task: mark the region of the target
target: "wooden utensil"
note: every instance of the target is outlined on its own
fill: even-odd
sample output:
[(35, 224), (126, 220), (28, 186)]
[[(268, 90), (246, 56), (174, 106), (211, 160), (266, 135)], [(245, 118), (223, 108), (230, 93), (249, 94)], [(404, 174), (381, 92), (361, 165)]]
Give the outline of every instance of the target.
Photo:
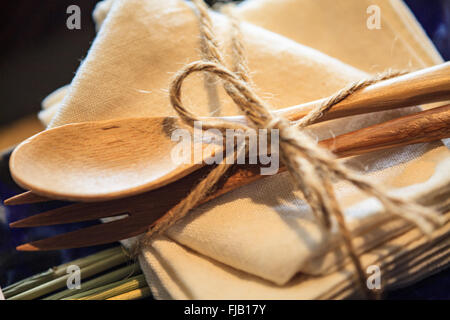
[[(188, 194), (194, 184), (211, 170), (211, 166), (206, 166), (173, 183), (149, 192), (126, 198), (94, 203), (78, 203), (32, 216), (9, 225), (13, 228), (51, 225), (84, 221), (127, 214), (125, 218), (115, 221), (94, 226), (22, 245), (16, 248), (23, 251), (52, 250), (89, 246), (112, 242), (132, 237), (143, 233), (153, 224)], [(426, 111), (392, 120), (319, 142), (321, 146), (328, 148), (339, 157), (364, 154), (371, 151), (422, 142), (427, 142), (450, 137), (450, 104)], [(223, 179), (218, 186), (202, 203), (210, 200), (230, 191), (265, 177), (260, 174), (260, 165), (239, 165)], [(279, 172), (283, 172), (286, 168), (281, 168)]]
[[(158, 188), (179, 179), (200, 168), (204, 164), (177, 164), (172, 161), (170, 150), (179, 142), (171, 141), (171, 135), (177, 128), (186, 128), (178, 118), (163, 117), (147, 118), (125, 119), (71, 124), (48, 130), (31, 137), (16, 148), (10, 159), (10, 171), (15, 181), (20, 185), (38, 195), (55, 199), (89, 202), (95, 202), (127, 197)], [(357, 92), (331, 109), (322, 120), (326, 120), (358, 114), (384, 110), (450, 99), (450, 62), (375, 84)], [(323, 101), (322, 100), (277, 111), (291, 120), (298, 120)], [(220, 150), (221, 146), (213, 146), (203, 143), (203, 147), (209, 147), (207, 153), (204, 149), (203, 160)], [(245, 122), (245, 118), (241, 116), (224, 117), (233, 121)]]

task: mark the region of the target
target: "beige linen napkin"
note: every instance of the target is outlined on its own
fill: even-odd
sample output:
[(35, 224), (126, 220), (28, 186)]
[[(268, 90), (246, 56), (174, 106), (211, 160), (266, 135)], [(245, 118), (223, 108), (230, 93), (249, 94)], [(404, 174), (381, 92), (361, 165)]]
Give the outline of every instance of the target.
[[(316, 49), (367, 72), (381, 72), (388, 68), (404, 69), (424, 67), (441, 62), (441, 58), (419, 25), (411, 22), (413, 18), (409, 10), (401, 1), (379, 0), (348, 0), (344, 1), (328, 0), (285, 0), (281, 1), (261, 0), (250, 0), (244, 2), (240, 9), (241, 17), (245, 20), (285, 36), (298, 42)], [(373, 11), (366, 12), (368, 8), (375, 5), (379, 8), (380, 20), (380, 29), (369, 29), (366, 24)]]
[[(215, 298), (211, 291), (220, 288), (222, 292), (238, 298), (241, 292), (246, 292), (252, 297), (251, 283), (255, 278), (269, 298), (272, 290), (289, 290), (293, 278), (298, 272), (320, 274), (333, 271), (343, 259), (337, 248), (337, 239), (326, 237), (297, 193), (293, 192), (287, 175), (281, 174), (232, 192), (193, 211), (189, 217), (169, 230), (167, 236), (154, 241), (152, 248), (145, 250), (141, 263), (153, 289), (161, 298), (176, 297)], [(184, 1), (130, 0), (114, 0), (101, 7), (103, 23), (86, 59), (80, 67), (63, 100), (57, 103), (57, 114), (51, 119), (50, 127), (73, 122), (136, 116), (167, 115), (174, 114), (169, 104), (166, 90), (174, 73), (185, 64), (200, 58), (197, 17)], [(322, 53), (273, 32), (248, 24), (243, 24), (244, 41), (248, 52), (249, 64), (258, 93), (269, 101), (274, 108), (280, 108), (320, 98), (329, 95), (349, 82), (368, 76), (362, 72)], [(411, 146), (351, 159), (349, 164), (359, 167), (374, 179), (392, 189), (403, 188), (401, 192), (404, 196), (425, 195), (431, 190), (442, 189), (448, 185), (448, 151), (439, 143)], [(337, 185), (337, 191), (346, 211), (352, 229), (358, 237), (356, 243), (359, 251), (365, 251), (409, 229), (409, 224), (382, 213), (381, 206), (345, 185)], [(203, 75), (196, 75), (184, 86), (185, 100), (199, 114), (227, 115), (235, 113), (236, 109), (218, 85), (216, 96), (211, 84), (205, 85)], [(313, 128), (313, 132), (322, 138), (352, 130), (402, 114), (403, 110), (324, 123)], [(214, 15), (214, 21), (224, 48), (228, 47), (228, 21), (219, 15)], [(318, 283), (312, 285), (317, 296), (330, 288), (317, 277)], [(370, 46), (353, 53), (355, 62), (366, 54)], [(221, 283), (222, 273), (235, 275), (234, 281)], [(388, 66), (390, 57), (380, 55), (378, 64)], [(380, 46), (388, 46), (394, 40), (384, 36)], [(301, 280), (298, 284), (303, 292), (311, 292)], [(411, 59), (415, 56), (402, 49), (401, 54)], [(280, 7), (293, 1), (277, 1)], [(189, 280), (181, 269), (191, 272)], [(297, 299), (311, 294), (298, 294)], [(246, 20), (251, 15), (247, 9)], [(262, 17), (271, 16), (266, 12)]]
[[(285, 285), (280, 286), (260, 278), (238, 270), (203, 256), (161, 236), (144, 255), (145, 259), (149, 264), (142, 264), (143, 269), (149, 279), (149, 284), (155, 296), (161, 299), (312, 299), (328, 299), (359, 294), (355, 290), (355, 286), (352, 280), (352, 268), (348, 265), (337, 272), (318, 277), (314, 277), (298, 274)], [(420, 256), (415, 257), (414, 251), (428, 241), (418, 230), (415, 229), (386, 243), (384, 247), (365, 254), (361, 257), (364, 265), (377, 265), (382, 267), (382, 277), (389, 281), (386, 285), (391, 285), (395, 281), (415, 272), (420, 276), (420, 270), (411, 270), (416, 258), (420, 261)], [(437, 242), (446, 236), (446, 245), (448, 246), (448, 234), (450, 230), (449, 222), (431, 237)], [(389, 273), (389, 267), (399, 272), (401, 274)], [(447, 252), (446, 259), (450, 256)], [(404, 261), (399, 260), (403, 257)]]

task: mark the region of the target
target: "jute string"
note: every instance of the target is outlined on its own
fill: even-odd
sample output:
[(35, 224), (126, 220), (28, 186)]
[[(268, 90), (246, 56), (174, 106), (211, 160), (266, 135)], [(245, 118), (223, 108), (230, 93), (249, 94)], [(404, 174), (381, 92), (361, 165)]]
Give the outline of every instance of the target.
[[(357, 91), (379, 81), (395, 77), (402, 73), (389, 71), (369, 79), (356, 82), (338, 92), (295, 124), (271, 112), (269, 106), (252, 90), (239, 23), (229, 6), (223, 11), (229, 16), (232, 32), (231, 43), (233, 59), (233, 71), (226, 69), (224, 59), (216, 38), (208, 9), (202, 0), (193, 0), (199, 19), (201, 36), (204, 42), (206, 60), (189, 63), (176, 74), (170, 86), (170, 99), (171, 105), (185, 123), (191, 126), (201, 119), (182, 104), (181, 91), (185, 79), (193, 73), (204, 72), (221, 79), (226, 92), (247, 119), (248, 125), (217, 119), (202, 121), (204, 131), (213, 127), (224, 133), (226, 129), (240, 129), (244, 131), (258, 129), (279, 130), (279, 156), (292, 178), (295, 187), (299, 189), (320, 223), (326, 230), (331, 231), (331, 216), (335, 219), (344, 243), (357, 273), (361, 287), (368, 294), (364, 269), (353, 245), (351, 233), (347, 227), (343, 213), (334, 193), (333, 182), (341, 180), (349, 183), (365, 193), (378, 199), (382, 204), (386, 211), (399, 216), (415, 224), (426, 234), (431, 233), (435, 227), (443, 223), (443, 217), (431, 209), (388, 194), (379, 186), (339, 162), (331, 152), (318, 146), (315, 140), (304, 132), (303, 128), (316, 122), (332, 107)], [(227, 158), (211, 170), (208, 175), (197, 184), (188, 195), (155, 223), (141, 239), (136, 247), (137, 251), (149, 244), (153, 235), (162, 233), (185, 216), (208, 194), (233, 165), (234, 161), (241, 153), (246, 151), (244, 146), (238, 145), (234, 151), (228, 154)]]

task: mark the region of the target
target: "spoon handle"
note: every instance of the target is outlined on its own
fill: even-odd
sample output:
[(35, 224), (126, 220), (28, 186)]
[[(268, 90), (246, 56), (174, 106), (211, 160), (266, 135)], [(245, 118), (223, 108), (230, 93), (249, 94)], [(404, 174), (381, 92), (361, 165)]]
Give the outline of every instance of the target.
[[(387, 110), (441, 101), (450, 100), (450, 61), (442, 64), (376, 83), (356, 92), (330, 109), (328, 113), (318, 121), (324, 121), (354, 115)], [(300, 119), (313, 109), (328, 99), (323, 99), (304, 104), (283, 109), (275, 112), (293, 121)]]

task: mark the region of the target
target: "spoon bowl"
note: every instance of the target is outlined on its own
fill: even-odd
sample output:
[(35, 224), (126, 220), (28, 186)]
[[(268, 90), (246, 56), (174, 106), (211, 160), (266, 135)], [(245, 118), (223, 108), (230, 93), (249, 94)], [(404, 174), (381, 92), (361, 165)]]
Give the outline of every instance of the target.
[[(44, 131), (23, 142), (12, 154), (10, 161), (10, 168), (14, 179), (19, 185), (36, 193), (56, 199), (76, 201), (99, 201), (132, 195), (167, 184), (198, 169), (200, 165), (173, 162), (171, 150), (184, 141), (177, 142), (171, 139), (172, 133), (178, 129), (190, 130), (179, 119), (172, 117), (156, 117), (152, 118), (135, 118), (71, 124)], [(214, 148), (208, 148), (213, 153)]]

